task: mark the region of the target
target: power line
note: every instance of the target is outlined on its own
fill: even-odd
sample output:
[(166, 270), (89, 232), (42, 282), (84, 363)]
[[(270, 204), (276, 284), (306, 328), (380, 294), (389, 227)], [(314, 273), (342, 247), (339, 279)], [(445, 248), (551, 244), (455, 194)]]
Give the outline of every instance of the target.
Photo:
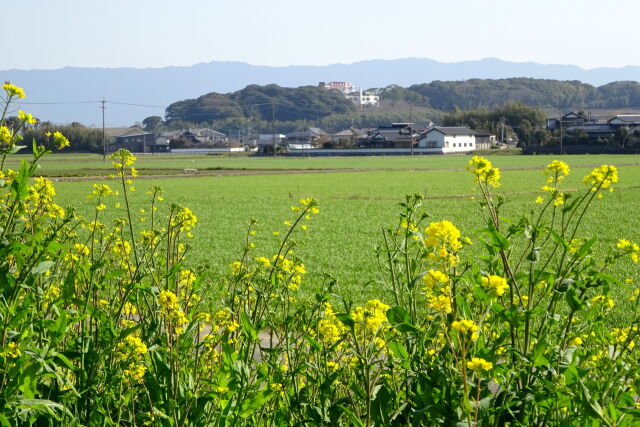
[(53, 102), (25, 102), (19, 101), (21, 102), (17, 102), (17, 104), (24, 105), (59, 105), (80, 104), (100, 103), (103, 101), (75, 101)]

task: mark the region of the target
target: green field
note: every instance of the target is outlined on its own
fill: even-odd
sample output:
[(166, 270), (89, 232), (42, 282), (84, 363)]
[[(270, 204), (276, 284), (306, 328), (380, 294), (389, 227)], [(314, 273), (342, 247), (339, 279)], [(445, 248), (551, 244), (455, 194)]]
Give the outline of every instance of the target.
[[(476, 192), (471, 175), (464, 169), (470, 156), (320, 158), (257, 158), (237, 157), (141, 155), (135, 167), (142, 172), (164, 170), (166, 174), (182, 174), (185, 167), (196, 167), (202, 170), (253, 171), (243, 175), (173, 177), (137, 179), (133, 200), (135, 211), (145, 207), (146, 191), (151, 185), (160, 185), (165, 191), (165, 199), (191, 208), (198, 218), (191, 260), (195, 264), (207, 266), (214, 278), (219, 278), (230, 263), (240, 254), (248, 220), (255, 217), (259, 222), (254, 256), (272, 256), (278, 240), (271, 232), (286, 230), (283, 221), (294, 218), (289, 207), (303, 197), (314, 197), (320, 202), (321, 211), (307, 232), (298, 234), (299, 254), (305, 261), (309, 274), (304, 295), (308, 296), (320, 286), (324, 271), (338, 278), (339, 293), (351, 296), (357, 301), (387, 293), (376, 281), (379, 277), (374, 249), (381, 241), (381, 228), (395, 222), (399, 204), (407, 193), (420, 193), (426, 196), (425, 207), (433, 220), (449, 219), (474, 239), (474, 232), (484, 224), (477, 200), (471, 198)], [(567, 189), (582, 189), (581, 179), (597, 164), (613, 164), (619, 167), (620, 181), (615, 192), (596, 202), (585, 223), (584, 237), (599, 236), (597, 248), (601, 250), (622, 237), (639, 240), (637, 213), (640, 209), (640, 156), (586, 156), (558, 156), (572, 166), (572, 172), (563, 185)], [(491, 158), (495, 166), (502, 169), (502, 185), (499, 190), (509, 196), (502, 212), (504, 216), (515, 219), (537, 206), (533, 202), (545, 180), (542, 168), (556, 157), (544, 156), (496, 156)], [(105, 175), (110, 164), (93, 155), (56, 155), (45, 159), (41, 173), (49, 176), (82, 175)], [(85, 216), (93, 211), (93, 201), (86, 199), (94, 182), (110, 182), (106, 177), (70, 182), (60, 178), (56, 185), (61, 205), (76, 207)], [(114, 217), (116, 211), (110, 207), (102, 214)], [(308, 173), (295, 173), (306, 168)]]
[[(459, 169), (466, 167), (469, 157), (462, 155), (445, 156), (357, 157), (326, 157), (316, 158), (282, 157), (275, 158), (265, 157), (251, 157), (235, 154), (230, 157), (223, 155), (153, 155), (147, 154), (138, 156), (136, 167), (142, 175), (152, 175), (183, 174), (184, 168), (197, 168), (201, 174), (218, 174), (222, 171), (260, 171), (305, 170), (366, 169), (383, 170), (428, 169)], [(110, 173), (111, 164), (108, 158), (104, 162), (101, 155), (91, 154), (59, 154), (45, 158), (39, 173), (48, 176), (93, 176)], [(580, 165), (598, 165), (603, 163), (640, 165), (640, 156), (626, 155), (585, 155), (583, 156), (553, 156), (554, 159), (564, 160), (575, 166)], [(488, 156), (495, 159), (496, 164), (504, 164), (503, 168), (518, 168), (543, 167), (551, 161), (552, 156)], [(5, 164), (16, 169), (21, 159), (30, 159), (29, 155), (16, 155), (9, 158)]]

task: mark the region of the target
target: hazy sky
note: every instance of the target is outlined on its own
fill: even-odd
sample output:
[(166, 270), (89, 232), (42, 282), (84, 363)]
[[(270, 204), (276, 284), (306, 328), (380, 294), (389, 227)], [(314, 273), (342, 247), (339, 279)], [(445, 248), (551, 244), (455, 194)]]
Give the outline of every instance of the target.
[(366, 59), (427, 58), (450, 62), (496, 57), (504, 60), (577, 65), (586, 68), (609, 66), (640, 65), (640, 33), (637, 22), (640, 11), (640, 0), (440, 0), (396, 0), (392, 1), (372, 0), (97, 0), (1, 0), (2, 20), (0, 27), (0, 69), (50, 69), (68, 66), (101, 67), (155, 67), (188, 65), (211, 61), (240, 61), (260, 65), (319, 65), (353, 62)]

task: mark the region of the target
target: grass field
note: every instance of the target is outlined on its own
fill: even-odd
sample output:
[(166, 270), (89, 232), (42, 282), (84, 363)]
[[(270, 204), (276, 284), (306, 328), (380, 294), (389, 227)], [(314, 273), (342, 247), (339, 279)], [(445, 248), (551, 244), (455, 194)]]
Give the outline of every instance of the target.
[[(322, 272), (330, 273), (338, 279), (340, 293), (351, 296), (357, 301), (387, 294), (376, 281), (378, 274), (374, 248), (381, 242), (381, 228), (397, 221), (398, 204), (408, 192), (426, 195), (425, 207), (433, 220), (449, 219), (474, 238), (473, 232), (484, 224), (477, 201), (471, 198), (476, 192), (471, 175), (464, 169), (470, 156), (410, 158), (406, 157), (378, 158), (331, 158), (311, 159), (219, 158), (207, 156), (140, 156), (136, 165), (141, 171), (165, 169), (180, 173), (182, 168), (194, 164), (198, 167), (281, 171), (269, 175), (212, 176), (138, 179), (133, 199), (135, 211), (145, 207), (146, 191), (151, 185), (160, 185), (165, 191), (165, 199), (191, 208), (198, 218), (191, 261), (209, 268), (214, 278), (219, 278), (230, 263), (240, 254), (248, 220), (255, 217), (259, 222), (255, 256), (274, 254), (278, 238), (271, 233), (286, 230), (282, 222), (293, 218), (289, 207), (303, 197), (314, 197), (320, 202), (321, 212), (307, 232), (298, 234), (299, 254), (305, 261), (309, 274), (305, 296), (310, 296), (321, 283)], [(585, 236), (600, 236), (599, 250), (623, 237), (639, 240), (637, 213), (640, 209), (640, 156), (587, 156), (562, 156), (573, 168), (564, 185), (566, 189), (582, 188), (581, 179), (596, 165), (607, 163), (619, 166), (620, 182), (615, 192), (596, 202), (584, 226)], [(503, 210), (504, 216), (515, 219), (537, 206), (533, 203), (545, 181), (541, 168), (555, 158), (543, 156), (497, 156), (490, 159), (503, 170), (501, 191), (509, 196)], [(97, 156), (81, 155), (49, 156), (43, 167), (43, 173), (62, 176), (81, 169), (87, 171), (86, 175), (107, 174), (107, 168)], [(75, 182), (56, 182), (60, 204), (76, 207), (81, 214), (93, 213), (93, 201), (85, 199), (94, 182), (108, 182), (107, 177)], [(334, 172), (296, 174), (289, 171), (297, 169), (326, 169)], [(110, 207), (104, 215), (115, 216), (117, 211)]]
[[(338, 169), (353, 170), (361, 169), (386, 170), (427, 169), (460, 169), (466, 167), (469, 157), (461, 155), (450, 156), (352, 157), (329, 157), (315, 158), (281, 157), (276, 158), (262, 157), (249, 157), (235, 154), (230, 157), (223, 155), (147, 155), (138, 155), (136, 167), (140, 172), (141, 176), (183, 174), (184, 168), (197, 168), (201, 174), (218, 174), (222, 171), (271, 171), (294, 170), (334, 170)], [(111, 168), (111, 164), (108, 158), (104, 162), (99, 154), (65, 154), (47, 157), (38, 173), (47, 176), (92, 176), (108, 174)], [(640, 165), (640, 156), (622, 155), (586, 155), (582, 156), (552, 156), (559, 159), (567, 161), (573, 165), (598, 165), (604, 163)], [(551, 156), (493, 156), (496, 162), (505, 164), (504, 168), (520, 168), (543, 167), (550, 161)], [(29, 159), (29, 155), (17, 155), (9, 157), (7, 165), (16, 169), (21, 159)]]

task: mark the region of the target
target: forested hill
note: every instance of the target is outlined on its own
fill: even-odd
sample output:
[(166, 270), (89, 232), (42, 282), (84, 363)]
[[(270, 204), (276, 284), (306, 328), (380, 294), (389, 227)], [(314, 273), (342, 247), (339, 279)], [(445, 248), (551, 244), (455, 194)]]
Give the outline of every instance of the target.
[(175, 120), (198, 123), (209, 123), (222, 120), (238, 118), (246, 118), (258, 120), (271, 120), (274, 115), (277, 121), (317, 120), (332, 114), (348, 114), (356, 112), (356, 106), (339, 92), (312, 86), (304, 86), (296, 88), (285, 88), (273, 84), (268, 86), (250, 85), (243, 89), (229, 94), (210, 93), (195, 99), (189, 99), (173, 103), (166, 110), (166, 119), (170, 121)]
[[(393, 104), (404, 110), (409, 105), (447, 112), (457, 107), (462, 109), (489, 108), (503, 105), (507, 102), (517, 102), (540, 108), (551, 107), (565, 110), (591, 108), (607, 108), (640, 107), (640, 82), (616, 82), (598, 87), (576, 81), (564, 81), (526, 78), (496, 79), (473, 79), (462, 81), (438, 81), (410, 86), (406, 88), (394, 85), (372, 90), (380, 94), (382, 107), (386, 112), (393, 111)], [(269, 121), (272, 117), (272, 105), (276, 105), (275, 118), (279, 121), (317, 120), (333, 114), (352, 114), (358, 110), (354, 104), (347, 100), (338, 91), (329, 91), (315, 86), (304, 86), (296, 88), (286, 88), (271, 84), (266, 86), (251, 85), (241, 90), (227, 94), (211, 93), (202, 96), (173, 103), (166, 110), (166, 119), (200, 123), (206, 123), (235, 118), (246, 118)]]
[(429, 83), (412, 85), (407, 88), (392, 85), (381, 89), (381, 99), (407, 102), (412, 104), (450, 112), (455, 107), (470, 109), (482, 107), (493, 107), (501, 105), (508, 101), (518, 102), (535, 107), (552, 107), (566, 109), (640, 107), (640, 83), (633, 81), (614, 82), (598, 87), (576, 81), (565, 81), (527, 78), (491, 79), (473, 79), (462, 81), (436, 81)]

